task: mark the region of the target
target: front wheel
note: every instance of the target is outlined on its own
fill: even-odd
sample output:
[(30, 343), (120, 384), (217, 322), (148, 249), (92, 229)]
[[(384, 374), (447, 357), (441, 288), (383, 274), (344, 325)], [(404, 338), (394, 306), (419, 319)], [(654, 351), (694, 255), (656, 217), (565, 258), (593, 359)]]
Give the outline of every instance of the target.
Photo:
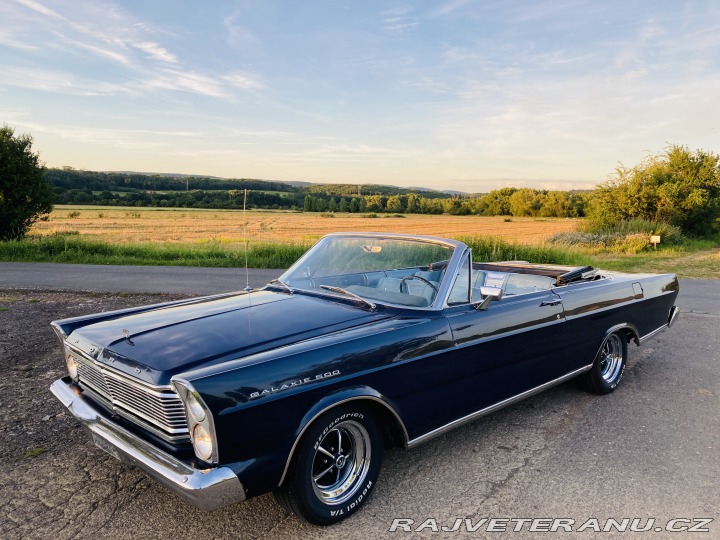
[(582, 376), (582, 381), (587, 389), (598, 394), (607, 394), (613, 391), (618, 385), (622, 378), (627, 358), (627, 342), (623, 335), (614, 332), (607, 336), (601, 347), (599, 352), (590, 370)]
[(364, 409), (356, 406), (343, 406), (323, 414), (314, 422), (303, 436), (285, 482), (275, 492), (276, 499), (286, 508), (308, 522), (319, 525), (331, 525), (351, 515), (365, 503), (375, 486), (380, 470), (383, 453), (383, 440), (376, 423)]

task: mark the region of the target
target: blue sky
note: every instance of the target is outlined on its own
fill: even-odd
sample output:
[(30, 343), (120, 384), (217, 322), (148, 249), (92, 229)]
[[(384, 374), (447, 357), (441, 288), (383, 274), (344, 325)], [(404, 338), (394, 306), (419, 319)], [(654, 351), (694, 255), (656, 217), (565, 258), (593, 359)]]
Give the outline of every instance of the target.
[(182, 2), (162, 0), (126, 1), (2, 0), (0, 8), (0, 121), (35, 136), (35, 147), (47, 165), (99, 170), (130, 170), (321, 182), (380, 183), (478, 192), (507, 185), (570, 189), (591, 186), (606, 179), (620, 162), (630, 166), (674, 143), (716, 152), (720, 149), (720, 2), (716, 1), (470, 1), (420, 2), (326, 1)]

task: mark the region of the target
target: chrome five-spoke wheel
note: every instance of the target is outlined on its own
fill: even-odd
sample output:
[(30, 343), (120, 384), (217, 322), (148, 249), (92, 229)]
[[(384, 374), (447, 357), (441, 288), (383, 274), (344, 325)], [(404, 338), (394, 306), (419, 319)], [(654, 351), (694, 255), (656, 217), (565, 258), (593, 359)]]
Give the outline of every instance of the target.
[(591, 367), (582, 377), (582, 382), (587, 389), (598, 394), (607, 394), (613, 391), (622, 379), (627, 357), (627, 336), (620, 331), (616, 331), (611, 333), (605, 338)]
[(327, 504), (339, 504), (351, 498), (363, 483), (367, 473), (371, 457), (371, 448), (369, 435), (364, 426), (354, 421), (344, 421), (328, 432), (317, 447), (312, 466), (313, 486), (316, 494), (320, 500)]
[(604, 381), (611, 384), (618, 376), (623, 367), (624, 362), (623, 345), (620, 336), (615, 333), (608, 337), (601, 350), (600, 373)]
[(276, 499), (287, 509), (309, 522), (320, 525), (327, 525), (338, 522), (357, 511), (370, 497), (379, 476), (383, 452), (383, 436), (375, 420), (367, 409), (358, 404), (349, 403), (324, 412), (308, 426), (301, 438), (285, 479), (275, 491)]

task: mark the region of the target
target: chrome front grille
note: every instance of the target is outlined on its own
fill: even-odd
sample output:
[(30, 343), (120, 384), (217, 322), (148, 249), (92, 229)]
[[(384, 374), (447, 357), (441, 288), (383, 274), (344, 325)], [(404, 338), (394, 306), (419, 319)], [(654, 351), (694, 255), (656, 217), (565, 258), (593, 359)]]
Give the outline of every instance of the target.
[(186, 412), (184, 406), (177, 393), (169, 387), (158, 387), (148, 385), (102, 365), (87, 357), (75, 350), (71, 349), (72, 356), (78, 363), (78, 383), (82, 388), (90, 391), (103, 400), (117, 413), (151, 431), (169, 442), (184, 442), (189, 440)]

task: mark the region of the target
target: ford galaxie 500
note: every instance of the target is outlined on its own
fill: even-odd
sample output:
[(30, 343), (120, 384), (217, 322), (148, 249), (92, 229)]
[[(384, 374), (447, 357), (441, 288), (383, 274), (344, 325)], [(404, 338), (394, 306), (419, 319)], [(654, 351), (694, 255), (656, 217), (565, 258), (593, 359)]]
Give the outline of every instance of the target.
[(475, 262), (467, 245), (448, 239), (390, 234), (344, 233), (325, 236), (287, 271), (262, 289), (179, 301), (52, 322), (62, 342), (69, 375), (51, 385), (51, 390), (88, 430), (96, 444), (117, 457), (130, 462), (198, 507), (211, 510), (271, 491), (288, 508), (311, 523), (329, 524), (350, 516), (367, 501), (377, 483), (385, 446), (413, 447), (448, 430), (577, 376), (592, 393), (607, 394), (621, 382), (630, 341), (639, 345), (675, 322), (678, 281), (674, 275), (630, 275), (592, 269), (510, 262)]

